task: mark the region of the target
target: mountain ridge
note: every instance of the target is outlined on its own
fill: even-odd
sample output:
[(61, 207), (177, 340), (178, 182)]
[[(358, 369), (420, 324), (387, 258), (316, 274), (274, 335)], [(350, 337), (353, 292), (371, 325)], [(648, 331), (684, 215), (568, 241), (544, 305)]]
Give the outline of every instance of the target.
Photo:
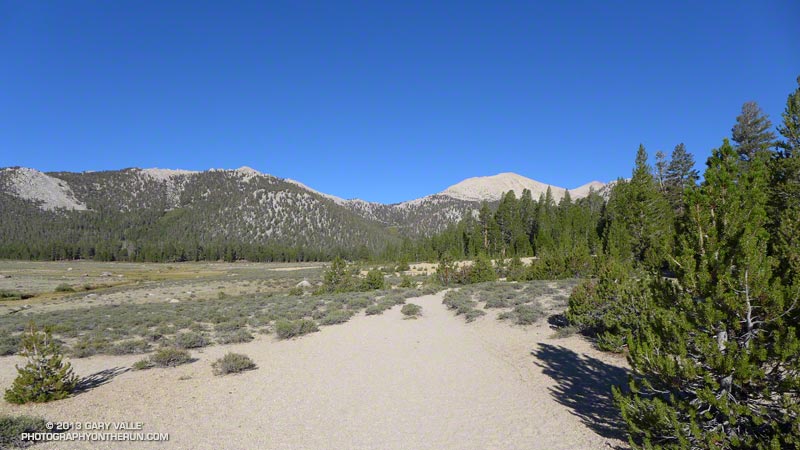
[(109, 242), (134, 252), (143, 244), (168, 247), (174, 241), (239, 243), (310, 249), (331, 253), (343, 248), (378, 249), (387, 245), (399, 245), (404, 238), (431, 235), (477, 211), (484, 200), (495, 205), (505, 191), (512, 190), (521, 195), (523, 189), (530, 189), (535, 200), (549, 188), (556, 202), (568, 191), (575, 198), (587, 195), (592, 188), (603, 195), (607, 185), (593, 182), (570, 191), (511, 173), (467, 179), (438, 193), (403, 202), (387, 204), (356, 199), (347, 200), (315, 190), (301, 182), (268, 174), (245, 166), (235, 169), (212, 169), (205, 171), (152, 168), (88, 172), (42, 172), (32, 168), (10, 167), (0, 169), (0, 211), (10, 219), (0, 222), (0, 246), (11, 246), (18, 253), (40, 241), (42, 236), (57, 236), (57, 242)]
[[(138, 171), (154, 180), (168, 182), (174, 178), (182, 176), (189, 176), (213, 172), (226, 172), (241, 175), (245, 181), (258, 176), (278, 179), (332, 200), (338, 204), (358, 203), (391, 206), (419, 203), (421, 200), (441, 195), (461, 200), (494, 202), (500, 200), (503, 194), (513, 190), (517, 196), (521, 195), (524, 189), (530, 190), (534, 199), (545, 193), (546, 189), (550, 188), (555, 201), (561, 200), (565, 192), (569, 192), (573, 199), (585, 197), (591, 188), (598, 193), (609, 184), (594, 180), (572, 189), (544, 183), (513, 172), (504, 172), (493, 175), (469, 177), (441, 191), (418, 198), (397, 202), (385, 203), (354, 198), (346, 199), (317, 190), (302, 182), (291, 178), (285, 178), (259, 171), (248, 166), (244, 166), (234, 169), (211, 168), (203, 171), (161, 168), (142, 168), (134, 167), (116, 170), (72, 172), (45, 172), (32, 168), (16, 166), (0, 168), (0, 171), (18, 171), (29, 174), (33, 174), (43, 183), (43, 177), (55, 178), (48, 174), (91, 174), (129, 170)], [(36, 194), (25, 193), (19, 194), (31, 197)]]

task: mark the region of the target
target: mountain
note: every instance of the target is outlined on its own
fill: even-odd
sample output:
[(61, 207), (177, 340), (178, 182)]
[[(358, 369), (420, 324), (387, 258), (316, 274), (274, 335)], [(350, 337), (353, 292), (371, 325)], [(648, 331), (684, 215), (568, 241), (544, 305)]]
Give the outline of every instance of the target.
[[(127, 255), (158, 251), (180, 244), (191, 248), (216, 245), (228, 252), (232, 243), (270, 247), (271, 251), (301, 250), (309, 254), (327, 254), (343, 250), (369, 252), (400, 241), (403, 236), (431, 235), (476, 210), (482, 201), (497, 202), (506, 191), (513, 190), (519, 197), (524, 189), (530, 189), (535, 200), (549, 188), (557, 201), (567, 190), (510, 173), (467, 179), (436, 194), (396, 204), (384, 204), (356, 199), (347, 200), (317, 191), (299, 182), (262, 173), (247, 167), (232, 170), (214, 169), (202, 172), (164, 169), (128, 169), (97, 172), (42, 172), (28, 168), (13, 167), (0, 169), (0, 206), (4, 219), (0, 224), (0, 256), (23, 257), (36, 249), (41, 253), (46, 245), (65, 245), (97, 252), (97, 244), (113, 246), (109, 251), (117, 252), (122, 248)], [(570, 191), (573, 198), (587, 196), (590, 189), (602, 192), (604, 183), (593, 182)]]
[[(491, 176), (469, 178), (445, 189), (441, 194), (457, 199), (469, 201), (499, 201), (504, 194), (513, 190), (519, 199), (525, 189), (530, 190), (535, 201), (550, 188), (554, 199), (558, 201), (564, 196), (568, 189), (542, 183), (532, 179), (513, 173), (502, 173)], [(571, 198), (575, 199), (587, 196), (590, 190), (600, 191), (606, 185), (596, 180), (579, 187), (569, 190)]]

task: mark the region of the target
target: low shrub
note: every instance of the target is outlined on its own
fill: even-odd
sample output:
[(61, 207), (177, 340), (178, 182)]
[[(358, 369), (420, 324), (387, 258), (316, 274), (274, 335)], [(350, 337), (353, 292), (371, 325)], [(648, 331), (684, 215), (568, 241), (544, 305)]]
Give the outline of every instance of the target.
[(456, 315), (464, 315), (467, 322), (470, 322), (486, 314), (484, 311), (476, 309), (477, 302), (473, 300), (471, 292), (465, 288), (460, 289), (462, 290), (454, 291), (449, 291), (445, 296), (443, 302), (448, 308), (456, 310)]
[(494, 298), (489, 298), (486, 302), (484, 306), (485, 309), (498, 308), (506, 308), (511, 306), (508, 299), (504, 298), (492, 297)]
[(110, 346), (106, 340), (94, 337), (84, 336), (70, 346), (70, 355), (75, 358), (85, 358), (100, 353), (106, 352)]
[(412, 278), (408, 275), (404, 275), (401, 277), (401, 281), (398, 286), (401, 288), (410, 288), (414, 287), (414, 283)]
[(357, 311), (358, 310), (364, 309), (372, 304), (373, 304), (373, 300), (364, 294), (360, 294), (359, 296), (351, 298), (347, 300), (347, 306), (349, 309)]
[(281, 339), (287, 339), (318, 331), (318, 326), (313, 320), (301, 319), (292, 321), (283, 319), (276, 321), (275, 329), (277, 336)]
[(191, 354), (187, 350), (179, 348), (166, 347), (160, 349), (150, 356), (148, 360), (154, 367), (160, 367), (164, 368), (169, 367), (173, 367), (192, 362)]
[(64, 283), (62, 283), (55, 287), (55, 292), (75, 292), (75, 290), (71, 285)]
[(574, 326), (565, 326), (557, 328), (556, 329), (552, 336), (553, 338), (560, 339), (566, 338), (574, 335), (579, 332), (578, 328)]
[(150, 361), (149, 357), (138, 361), (133, 364), (132, 367), (133, 370), (146, 370), (156, 366)]
[(20, 292), (16, 291), (4, 290), (0, 290), (0, 300), (18, 300), (22, 298), (22, 294)]
[(214, 326), (215, 331), (222, 333), (233, 332), (243, 328), (246, 326), (246, 321), (242, 319), (238, 320), (229, 320), (224, 322), (218, 323)]
[(540, 307), (531, 305), (519, 305), (514, 308), (514, 313), (516, 317), (516, 323), (520, 325), (529, 325), (534, 323), (545, 315)]
[(216, 338), (216, 342), (220, 344), (224, 344), (243, 343), (252, 341), (254, 337), (248, 330), (242, 329), (237, 329), (239, 330), (229, 332), (217, 333)]
[(416, 318), (421, 314), (422, 308), (421, 306), (411, 303), (406, 303), (402, 308), (400, 312), (408, 318)]
[(340, 309), (328, 312), (320, 321), (320, 325), (331, 325), (343, 323), (347, 322), (353, 315), (352, 311)]
[(36, 442), (21, 439), (22, 433), (27, 433), (48, 432), (45, 419), (29, 416), (5, 416), (0, 416), (0, 448), (24, 448), (32, 445)]
[(17, 335), (6, 335), (1, 337), (0, 338), (0, 356), (7, 356), (15, 354), (19, 351), (20, 347), (21, 337)]
[(229, 353), (212, 364), (213, 372), (216, 375), (222, 375), (240, 373), (248, 370), (252, 370), (256, 368), (256, 364), (246, 355), (234, 353)]
[(150, 344), (144, 340), (125, 340), (127, 341), (122, 341), (115, 344), (110, 348), (110, 353), (115, 355), (136, 354), (142, 354), (150, 351)]
[(305, 293), (304, 292), (303, 288), (299, 286), (295, 286), (290, 289), (289, 288), (288, 295), (293, 296), (301, 296)]
[(194, 332), (183, 332), (176, 335), (173, 341), (174, 346), (178, 348), (185, 349), (199, 348), (204, 347), (210, 344), (209, 340), (204, 335)]

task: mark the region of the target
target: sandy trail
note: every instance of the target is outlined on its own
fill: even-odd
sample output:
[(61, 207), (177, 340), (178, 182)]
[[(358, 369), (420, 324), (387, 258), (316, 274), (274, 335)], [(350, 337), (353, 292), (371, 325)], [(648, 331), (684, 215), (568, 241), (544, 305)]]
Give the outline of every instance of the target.
[[(156, 448), (207, 449), (231, 448), (306, 449), (600, 449), (618, 445), (614, 411), (605, 408), (610, 382), (623, 382), (622, 360), (597, 353), (579, 337), (551, 341), (551, 331), (544, 320), (528, 328), (512, 327), (494, 320), (491, 314), (469, 325), (441, 305), (443, 293), (408, 300), (423, 306), (423, 318), (404, 321), (397, 307), (379, 316), (357, 316), (345, 325), (328, 327), (312, 335), (287, 342), (264, 336), (248, 344), (210, 347), (195, 353), (198, 362), (177, 368), (121, 373), (97, 387), (68, 399), (43, 405), (15, 406), (0, 401), (0, 413), (35, 414), (56, 421), (143, 421), (145, 432), (169, 432), (170, 444), (158, 443), (46, 443), (34, 448)], [(260, 366), (257, 370), (234, 376), (216, 377), (211, 374), (211, 362), (229, 351), (246, 353)], [(103, 356), (73, 361), (77, 374), (84, 376), (117, 367), (129, 367), (139, 356), (111, 357)], [(14, 377), (13, 358), (1, 358), (0, 363), (0, 386), (9, 386)]]

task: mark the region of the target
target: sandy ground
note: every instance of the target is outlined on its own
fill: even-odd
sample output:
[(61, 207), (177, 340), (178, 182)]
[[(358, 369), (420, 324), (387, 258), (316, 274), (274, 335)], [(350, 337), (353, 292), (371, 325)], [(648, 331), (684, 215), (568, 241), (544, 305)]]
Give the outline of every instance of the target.
[[(409, 265), (411, 269), (404, 273), (411, 275), (427, 275), (434, 274), (439, 264), (438, 263), (424, 262), (416, 262)], [(459, 268), (464, 267), (469, 267), (473, 264), (473, 260), (454, 261), (455, 266)], [(535, 257), (524, 257), (519, 260), (524, 264), (529, 265), (532, 261), (536, 259)], [(510, 259), (506, 259), (503, 261), (507, 264), (512, 260)], [(493, 259), (492, 262), (496, 264), (498, 261)]]
[[(123, 372), (72, 398), (43, 405), (16, 406), (0, 401), (0, 413), (39, 415), (54, 421), (144, 422), (144, 431), (169, 433), (169, 443), (48, 443), (35, 446), (40, 448), (324, 449), (598, 449), (621, 446), (618, 417), (608, 405), (610, 384), (625, 382), (624, 360), (597, 352), (578, 336), (555, 340), (545, 320), (524, 329), (497, 322), (491, 313), (469, 325), (440, 305), (444, 293), (408, 300), (423, 307), (423, 318), (404, 321), (397, 307), (379, 316), (357, 316), (344, 325), (327, 327), (312, 335), (289, 341), (277, 341), (268, 335), (246, 344), (210, 347), (194, 354), (198, 361), (178, 368)], [(229, 351), (247, 353), (258, 365), (258, 369), (237, 376), (213, 377), (210, 363)], [(100, 356), (72, 361), (78, 375), (86, 376), (129, 366), (140, 357)], [(0, 358), (0, 386), (11, 385), (17, 358)]]

